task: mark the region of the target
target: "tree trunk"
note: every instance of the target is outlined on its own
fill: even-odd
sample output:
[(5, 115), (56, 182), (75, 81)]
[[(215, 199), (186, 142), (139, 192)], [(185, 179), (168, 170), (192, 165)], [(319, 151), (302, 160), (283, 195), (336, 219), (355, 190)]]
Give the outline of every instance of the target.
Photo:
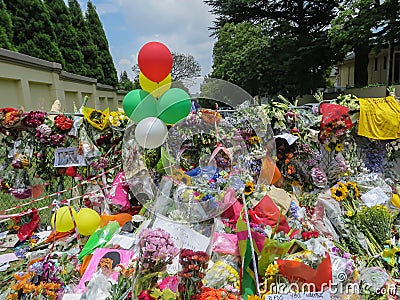
[(355, 52), (355, 60), (354, 81), (354, 86), (356, 87), (360, 87), (367, 86), (368, 84), (368, 70), (369, 56), (370, 48), (368, 44), (359, 44), (361, 45), (356, 46), (354, 50)]
[(391, 40), (389, 43), (388, 57), (387, 59), (388, 67), (387, 65), (388, 71), (388, 77), (387, 86), (391, 86), (393, 82), (393, 65), (394, 47), (394, 40)]

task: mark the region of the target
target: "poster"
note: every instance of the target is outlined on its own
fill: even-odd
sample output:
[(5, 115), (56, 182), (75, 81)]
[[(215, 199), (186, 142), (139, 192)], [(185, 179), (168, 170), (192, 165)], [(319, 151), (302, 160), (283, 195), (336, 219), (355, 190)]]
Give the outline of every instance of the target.
[(114, 269), (117, 265), (127, 266), (130, 260), (133, 256), (133, 251), (127, 250), (107, 248), (97, 248), (94, 253), (89, 263), (87, 268), (80, 281), (78, 286), (78, 290), (82, 291), (86, 288), (85, 283), (90, 281), (93, 275), (100, 269), (102, 269), (103, 274), (107, 275), (116, 281), (118, 280), (118, 276), (119, 272), (115, 272)]

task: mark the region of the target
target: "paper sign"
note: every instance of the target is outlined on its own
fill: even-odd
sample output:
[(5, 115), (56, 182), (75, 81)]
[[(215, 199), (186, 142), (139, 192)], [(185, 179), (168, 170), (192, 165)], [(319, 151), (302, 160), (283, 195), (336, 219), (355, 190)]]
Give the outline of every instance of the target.
[(274, 136), (275, 140), (277, 138), (281, 138), (286, 140), (289, 145), (291, 145), (295, 143), (298, 139), (298, 137), (288, 133), (282, 133), (282, 134)]
[[(154, 221), (153, 228), (161, 228), (168, 232), (171, 236), (174, 242), (175, 247), (182, 248), (186, 248), (191, 249), (195, 251), (206, 251), (211, 239), (201, 234), (182, 224), (172, 222), (159, 218)], [(179, 270), (179, 258), (177, 255), (173, 260), (171, 265), (167, 265), (167, 270), (169, 274), (176, 274)]]
[(306, 293), (299, 293), (281, 294), (277, 294), (265, 295), (265, 300), (311, 300), (315, 299), (326, 300), (330, 300), (330, 294), (325, 292), (310, 292)]
[(76, 147), (70, 147), (68, 148), (58, 148), (54, 150), (54, 167), (59, 167), (78, 166), (82, 166), (86, 165), (86, 162), (84, 157), (78, 153), (78, 148)]
[(109, 244), (114, 245), (119, 245), (121, 248), (126, 249), (130, 249), (133, 245), (136, 239), (136, 237), (134, 236), (129, 236), (117, 234), (115, 234), (110, 241)]
[(19, 242), (19, 238), (18, 238), (17, 234), (10, 234), (2, 241), (4, 242), (0, 245), (3, 247), (11, 248), (16, 246), (15, 245)]
[(2, 239), (6, 238), (6, 237), (8, 233), (8, 229), (7, 231), (1, 232), (0, 233), (0, 239)]
[(81, 298), (82, 294), (64, 294), (62, 300), (76, 300)]
[(8, 254), (4, 254), (0, 255), (0, 264), (6, 263), (18, 260), (18, 257), (13, 253), (6, 253)]
[(182, 224), (174, 223), (158, 218), (154, 221), (153, 228), (161, 228), (168, 232), (171, 236), (173, 240), (176, 247), (182, 248), (186, 248), (191, 249), (197, 251), (206, 251), (210, 242), (210, 238), (207, 237), (201, 234)]

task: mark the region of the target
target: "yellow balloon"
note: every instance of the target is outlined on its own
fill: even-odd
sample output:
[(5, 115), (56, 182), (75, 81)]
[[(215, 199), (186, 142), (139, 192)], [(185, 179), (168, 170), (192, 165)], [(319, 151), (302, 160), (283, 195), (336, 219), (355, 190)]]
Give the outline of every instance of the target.
[(100, 217), (98, 213), (92, 209), (88, 208), (83, 208), (77, 213), (76, 218), (76, 222), (79, 233), (86, 236), (89, 236), (93, 234), (99, 226), (101, 221)]
[(142, 89), (150, 93), (155, 97), (158, 98), (171, 87), (171, 83), (172, 79), (171, 74), (170, 74), (164, 79), (160, 82), (154, 82), (149, 79), (141, 72), (139, 74), (139, 83)]
[[(56, 213), (52, 215), (51, 224), (54, 229), (54, 220), (56, 216), (56, 231), (59, 232), (66, 232), (71, 230), (75, 227), (74, 226), (70, 211), (68, 206), (64, 206), (60, 208), (56, 211)], [(71, 207), (71, 211), (74, 218), (75, 220), (77, 214), (74, 208)]]

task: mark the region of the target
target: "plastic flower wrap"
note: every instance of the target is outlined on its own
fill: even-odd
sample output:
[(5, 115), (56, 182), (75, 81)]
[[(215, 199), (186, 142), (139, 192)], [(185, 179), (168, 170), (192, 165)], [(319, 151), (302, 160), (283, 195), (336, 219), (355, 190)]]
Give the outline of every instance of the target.
[(15, 198), (20, 199), (24, 199), (28, 198), (32, 196), (32, 192), (31, 187), (29, 183), (29, 179), (26, 170), (20, 170), (20, 171), (17, 175), (12, 188), (10, 188), (10, 192)]
[(108, 126), (109, 122), (109, 108), (108, 108), (103, 111), (97, 110), (92, 108), (84, 107), (83, 106), (82, 111), (87, 122), (95, 128), (99, 130), (103, 130)]

